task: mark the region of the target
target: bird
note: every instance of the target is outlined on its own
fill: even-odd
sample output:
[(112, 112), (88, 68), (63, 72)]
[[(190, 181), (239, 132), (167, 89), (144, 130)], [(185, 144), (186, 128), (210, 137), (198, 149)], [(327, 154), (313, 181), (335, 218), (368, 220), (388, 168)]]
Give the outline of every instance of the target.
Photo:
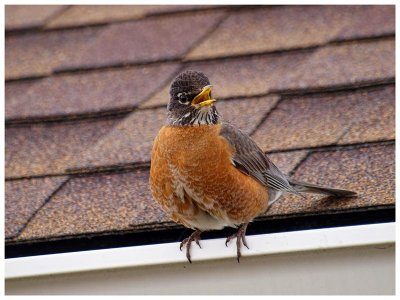
[(212, 230), (220, 230), (226, 227), (238, 228), (237, 232), (227, 238), (225, 244), (236, 238), (236, 261), (240, 262), (242, 244), (249, 249), (245, 238), (247, 226), (258, 216), (266, 212), (268, 208), (284, 194), (289, 193), (304, 197), (301, 193), (311, 193), (337, 197), (351, 197), (357, 194), (351, 191), (302, 182), (289, 178), (280, 171), (250, 136), (222, 118), (216, 107), (216, 100), (212, 96), (212, 87), (208, 78), (203, 72), (188, 70), (177, 75), (171, 84), (169, 94), (170, 98), (167, 108), (166, 121), (154, 140), (151, 155), (149, 183), (152, 196), (171, 220), (195, 231), (180, 243), (180, 249), (186, 246), (186, 258), (192, 264), (190, 250), (193, 241), (200, 247), (201, 233)]

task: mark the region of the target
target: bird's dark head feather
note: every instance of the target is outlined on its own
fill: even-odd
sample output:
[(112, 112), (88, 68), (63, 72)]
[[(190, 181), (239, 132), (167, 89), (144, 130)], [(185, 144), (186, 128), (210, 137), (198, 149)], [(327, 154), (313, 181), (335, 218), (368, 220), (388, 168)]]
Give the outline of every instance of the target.
[(207, 125), (216, 124), (218, 121), (218, 114), (214, 105), (215, 100), (211, 96), (211, 87), (210, 82), (206, 75), (201, 72), (195, 71), (185, 71), (178, 75), (173, 81), (170, 88), (170, 100), (168, 106), (168, 121), (169, 125), (182, 126)]

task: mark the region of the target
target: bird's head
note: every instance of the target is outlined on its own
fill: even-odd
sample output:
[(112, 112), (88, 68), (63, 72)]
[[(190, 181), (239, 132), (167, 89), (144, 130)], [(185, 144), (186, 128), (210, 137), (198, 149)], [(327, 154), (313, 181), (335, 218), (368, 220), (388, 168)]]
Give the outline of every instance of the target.
[(211, 125), (218, 123), (218, 113), (214, 105), (215, 99), (212, 98), (211, 93), (211, 85), (206, 75), (200, 72), (194, 71), (185, 71), (177, 76), (173, 81), (170, 88), (170, 100), (168, 106), (168, 125), (179, 126)]

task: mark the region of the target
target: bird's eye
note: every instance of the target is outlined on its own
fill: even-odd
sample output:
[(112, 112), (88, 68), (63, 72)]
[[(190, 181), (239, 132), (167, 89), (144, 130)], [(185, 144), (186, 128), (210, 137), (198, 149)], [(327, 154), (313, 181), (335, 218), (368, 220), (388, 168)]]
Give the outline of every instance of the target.
[(177, 96), (178, 99), (181, 104), (188, 104), (190, 100), (187, 94), (188, 93), (182, 92), (180, 93), (178, 93)]

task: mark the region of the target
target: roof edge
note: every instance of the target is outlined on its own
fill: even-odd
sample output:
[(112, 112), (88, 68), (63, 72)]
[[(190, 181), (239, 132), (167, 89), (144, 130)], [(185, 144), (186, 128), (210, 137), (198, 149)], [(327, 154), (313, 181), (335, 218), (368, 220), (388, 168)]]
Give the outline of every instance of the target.
[[(49, 275), (93, 271), (140, 267), (146, 266), (176, 264), (174, 263), (188, 264), (184, 252), (178, 251), (180, 243), (168, 243), (151, 245), (76, 252), (6, 259), (5, 263), (5, 279), (42, 276)], [(373, 245), (391, 245), (395, 243), (395, 222), (387, 223), (329, 228), (247, 236), (247, 243), (251, 249), (243, 249), (243, 257), (250, 256), (260, 256), (287, 253), (345, 248)], [(202, 249), (193, 246), (192, 251), (193, 262), (226, 259), (232, 259), (232, 263), (236, 263), (236, 250), (234, 246), (226, 247), (224, 238), (201, 241)]]

